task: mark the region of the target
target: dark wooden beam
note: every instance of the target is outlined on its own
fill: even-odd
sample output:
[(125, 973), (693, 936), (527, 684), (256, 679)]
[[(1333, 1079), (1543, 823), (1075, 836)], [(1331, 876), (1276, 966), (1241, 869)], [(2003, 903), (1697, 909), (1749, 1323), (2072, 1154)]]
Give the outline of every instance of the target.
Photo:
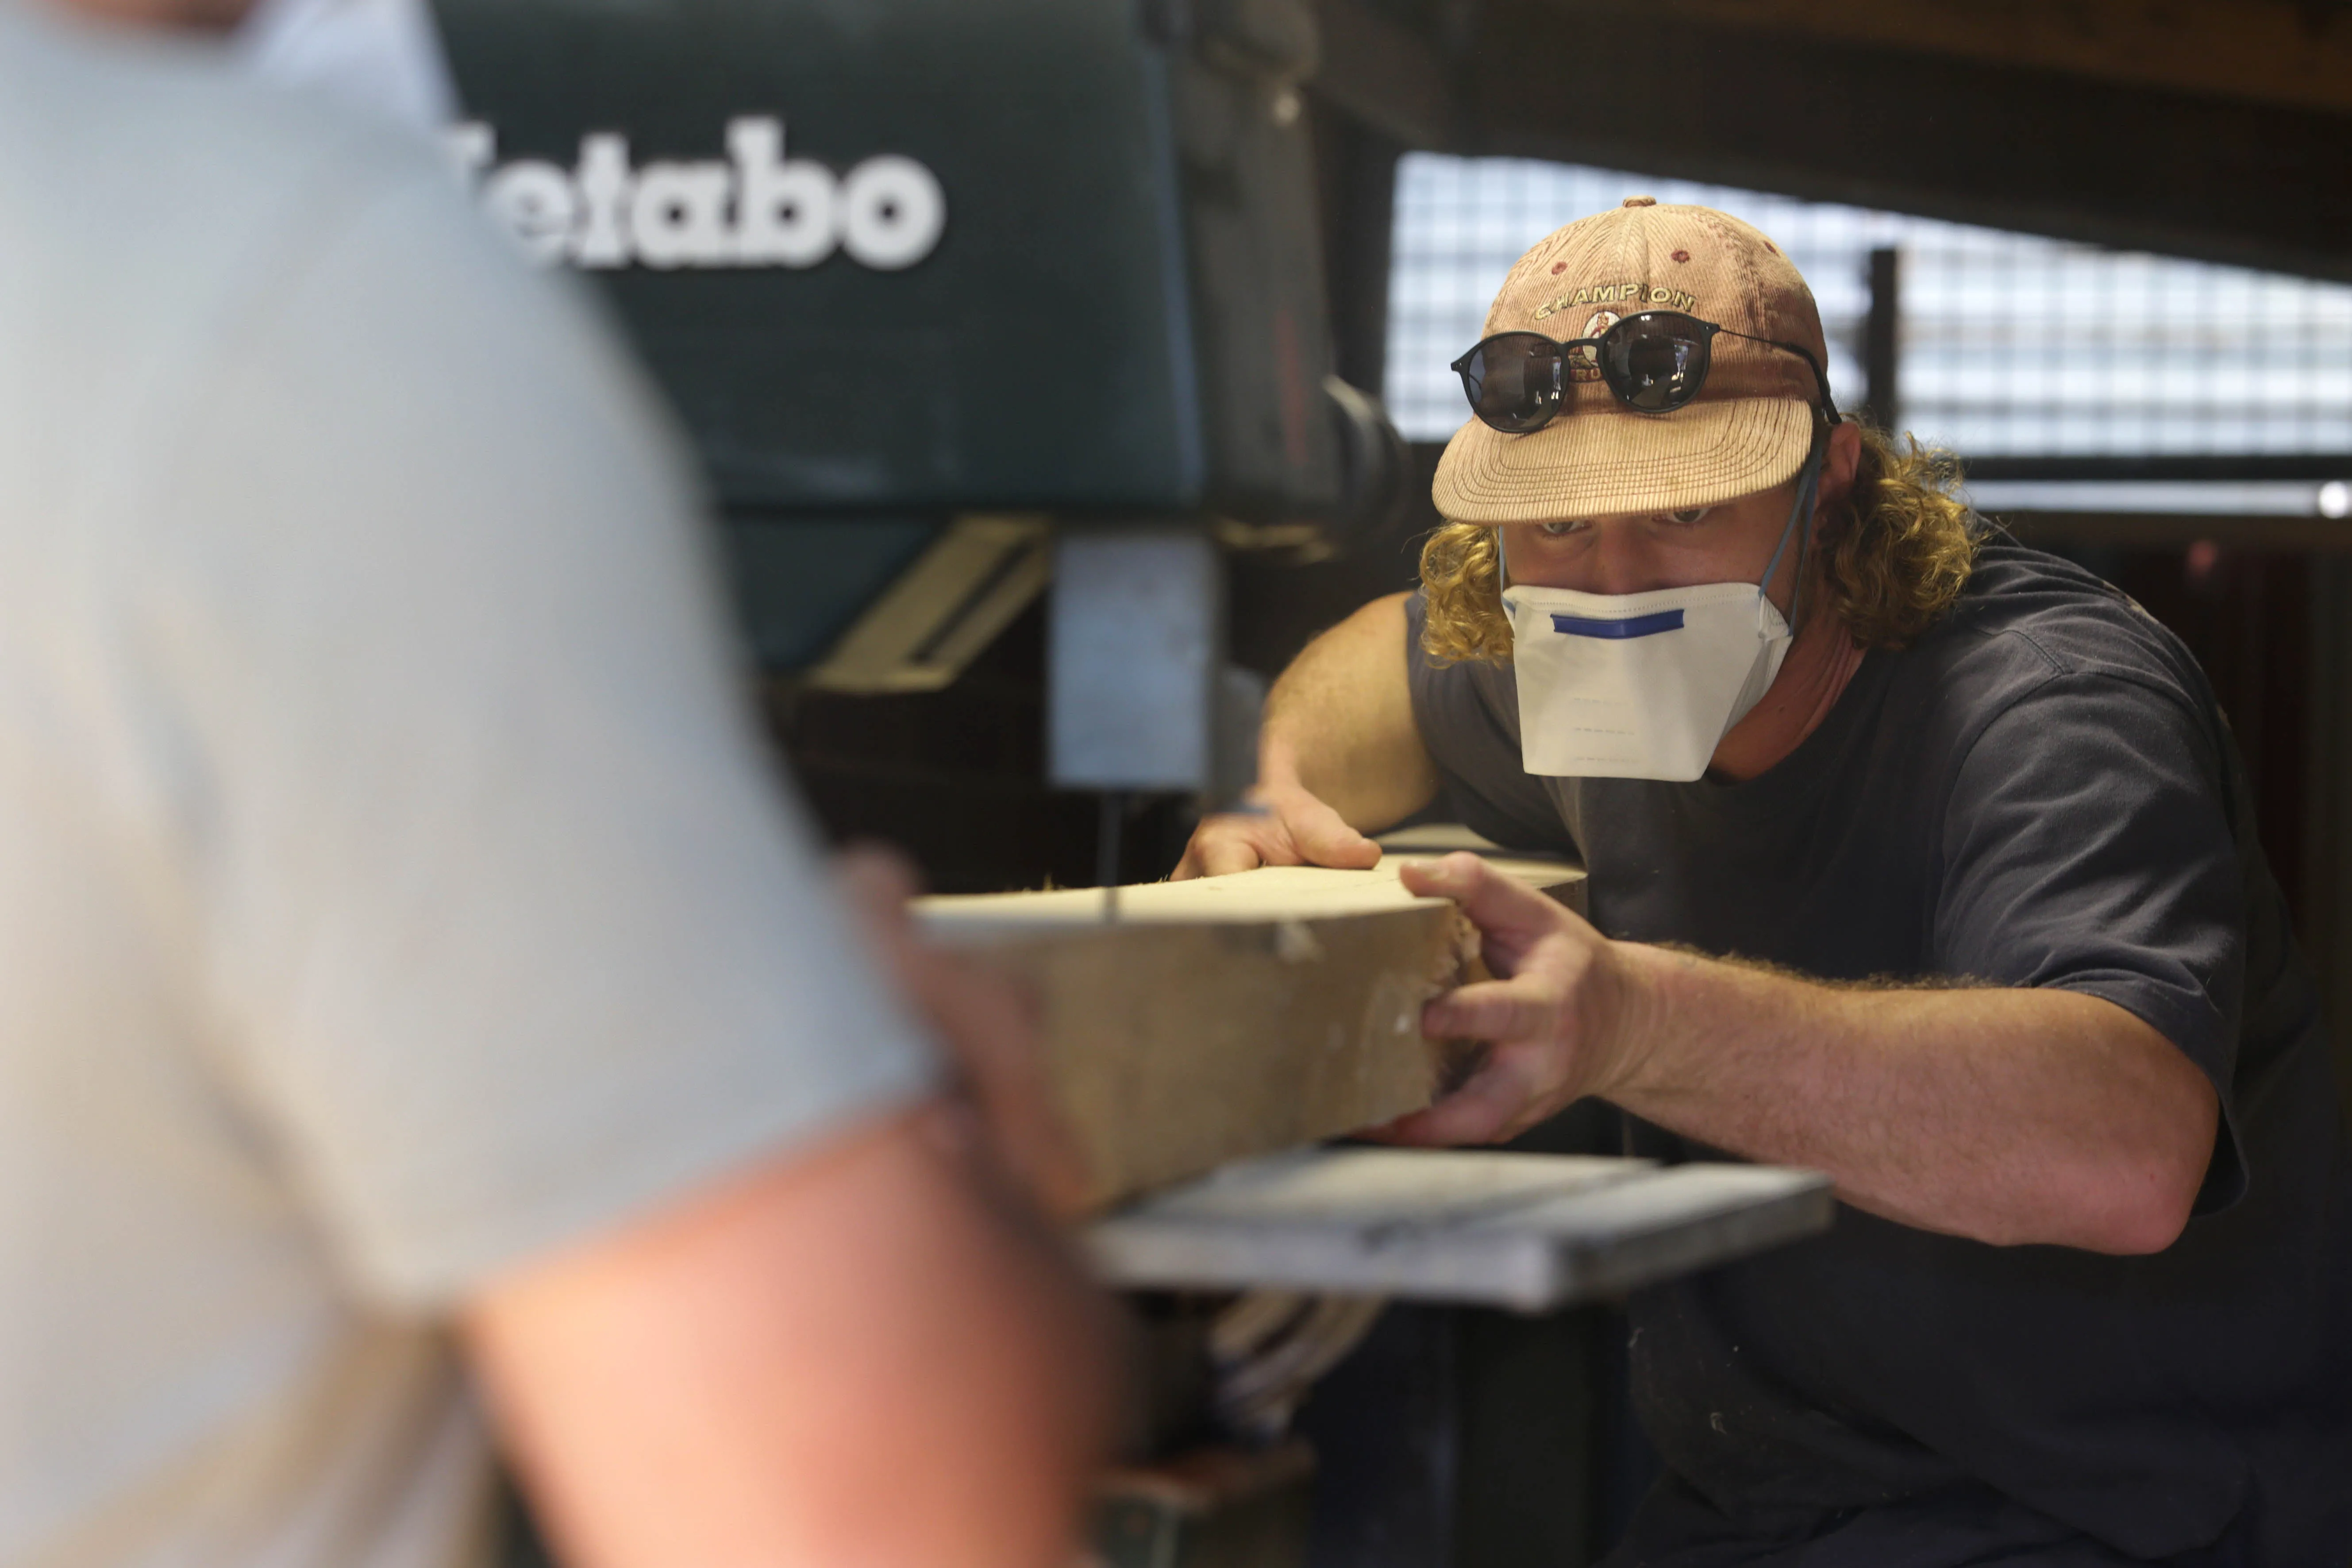
[(1995, 456), (1969, 459), (1964, 466), (1970, 479), (2037, 482), (2289, 482), (2352, 479), (2352, 452), (2287, 454), (2200, 454), (2103, 456)]
[(1997, 520), (2022, 542), (2038, 547), (2107, 547), (2140, 551), (2176, 551), (2207, 541), (2236, 550), (2297, 552), (2326, 557), (2352, 556), (2352, 521), (2294, 515), (2212, 515), (2184, 513), (2003, 510)]
[(1456, 103), (1452, 71), (1431, 36), (1367, 5), (1364, 0), (1314, 0), (1321, 60), (1309, 89), (1334, 107), (1402, 145), (1442, 149), (1455, 141)]
[(1868, 422), (1889, 431), (1902, 428), (1899, 388), (1901, 355), (1900, 250), (1890, 246), (1873, 248), (1868, 258), (1868, 305), (1864, 325), (1861, 358), (1864, 375), (1863, 408)]
[(1637, 9), (1576, 0), (1457, 0), (1449, 5), (1371, 6), (1369, 0), (1318, 0), (1325, 63), (1314, 89), (1409, 145), (1465, 153), (1524, 155), (1716, 182), (2168, 254), (2352, 281), (2352, 114), (2234, 99), (2018, 63), (1723, 22), (1675, 0)]
[(1318, 100), (1312, 119), (1325, 273), (1336, 370), (1341, 378), (1376, 397), (1382, 395), (1393, 210), (1399, 144), (1376, 128)]
[(2342, 112), (2352, 111), (2352, 5), (2334, 0), (2229, 0), (2229, 4), (2183, 4), (2177, 0), (1650, 0), (1652, 9), (1697, 19), (2088, 77), (2170, 90)]
[(2311, 658), (2305, 794), (2303, 899), (2296, 914), (2298, 934), (2319, 976), (2323, 1007), (2335, 1043), (2339, 1099), (2348, 1118), (2352, 1116), (2352, 554), (2309, 563)]
[[(1467, 150), (1532, 154), (1706, 179), (2136, 248), (2352, 280), (2352, 117), (2199, 98), (2037, 70), (1803, 38), (1643, 14), (1616, 15), (1605, 35), (1578, 26), (1587, 14), (1551, 0), (1490, 0), (1467, 70), (1483, 87), (1463, 101), (1476, 121)], [(1523, 61), (1586, 58), (1597, 67), (1573, 73), (1525, 70)]]

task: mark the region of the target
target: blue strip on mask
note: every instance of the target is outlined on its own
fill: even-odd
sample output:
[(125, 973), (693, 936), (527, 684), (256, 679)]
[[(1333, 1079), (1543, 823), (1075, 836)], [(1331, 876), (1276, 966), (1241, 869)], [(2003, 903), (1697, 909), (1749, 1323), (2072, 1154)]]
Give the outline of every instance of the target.
[(1567, 635), (1609, 639), (1624, 639), (1641, 637), (1682, 628), (1685, 623), (1685, 610), (1677, 608), (1650, 615), (1621, 619), (1592, 618), (1562, 614), (1552, 614), (1551, 620), (1554, 631)]

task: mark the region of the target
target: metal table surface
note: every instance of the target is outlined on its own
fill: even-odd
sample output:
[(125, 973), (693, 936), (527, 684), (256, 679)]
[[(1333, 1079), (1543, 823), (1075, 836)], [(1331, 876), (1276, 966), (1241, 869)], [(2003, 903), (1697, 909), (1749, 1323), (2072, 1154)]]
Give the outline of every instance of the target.
[(1084, 1240), (1099, 1278), (1115, 1287), (1152, 1289), (1279, 1289), (1373, 1296), (1535, 1312), (1610, 1297), (1825, 1230), (1834, 1208), (1830, 1180), (1818, 1173), (1756, 1165), (1700, 1163), (1664, 1166), (1646, 1160), (1589, 1155), (1337, 1147), (1306, 1150), (1235, 1163), (1192, 1183), (1147, 1196), (1093, 1224)]

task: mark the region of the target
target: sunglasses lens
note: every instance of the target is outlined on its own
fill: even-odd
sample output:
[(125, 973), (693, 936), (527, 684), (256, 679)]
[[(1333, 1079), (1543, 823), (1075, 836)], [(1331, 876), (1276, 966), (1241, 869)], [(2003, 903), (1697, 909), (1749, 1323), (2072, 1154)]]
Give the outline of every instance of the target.
[(1486, 340), (1475, 347), (1457, 365), (1473, 411), (1486, 425), (1509, 433), (1523, 433), (1546, 424), (1560, 405), (1566, 380), (1561, 346), (1536, 333), (1510, 333)]
[(1680, 408), (1695, 398), (1705, 381), (1710, 360), (1709, 334), (1696, 320), (1671, 312), (1647, 312), (1620, 321), (1601, 337), (1599, 356), (1602, 377), (1622, 401), (1638, 411), (1660, 413)]

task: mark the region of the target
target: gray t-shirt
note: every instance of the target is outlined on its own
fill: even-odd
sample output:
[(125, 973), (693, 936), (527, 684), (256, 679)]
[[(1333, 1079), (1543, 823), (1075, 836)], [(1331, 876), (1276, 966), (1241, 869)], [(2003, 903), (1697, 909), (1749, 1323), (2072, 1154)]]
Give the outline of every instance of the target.
[(649, 1211), (778, 1151), (925, 1093), (937, 1068), (841, 925), (738, 703), (690, 490), (655, 408), (583, 300), (506, 253), (427, 149), (241, 81), (210, 50), (93, 34), (0, 1), (0, 1564), (454, 1565), (481, 1552), (488, 1454), (442, 1323), (450, 1306), (505, 1267)]
[[(1635, 1401), (1669, 1471), (1613, 1562), (1658, 1568), (1949, 1568), (1997, 1560), (2075, 1568), (2159, 1560), (2180, 1568), (2344, 1561), (2352, 1545), (2352, 1204), (2315, 990), (2254, 835), (2242, 768), (2208, 684), (2178, 639), (2087, 572), (1994, 538), (1953, 615), (1902, 653), (1871, 652), (1821, 727), (1777, 766), (1744, 784), (1537, 778), (1522, 771), (1511, 670), (1488, 665), (1432, 666), (1418, 647), (1424, 606), (1409, 608), (1413, 710), (1456, 814), (1499, 843), (1582, 851), (1593, 921), (1610, 935), (1748, 955), (1832, 979), (1953, 977), (2079, 991), (2122, 1005), (2170, 1038), (2215, 1084), (2223, 1121), (2196, 1217), (2166, 1253), (2123, 1258), (2053, 1247), (1993, 1247), (1843, 1209), (1828, 1236), (1640, 1294), (1632, 1304)], [(1634, 1150), (1668, 1159), (1724, 1155), (1636, 1121)]]

